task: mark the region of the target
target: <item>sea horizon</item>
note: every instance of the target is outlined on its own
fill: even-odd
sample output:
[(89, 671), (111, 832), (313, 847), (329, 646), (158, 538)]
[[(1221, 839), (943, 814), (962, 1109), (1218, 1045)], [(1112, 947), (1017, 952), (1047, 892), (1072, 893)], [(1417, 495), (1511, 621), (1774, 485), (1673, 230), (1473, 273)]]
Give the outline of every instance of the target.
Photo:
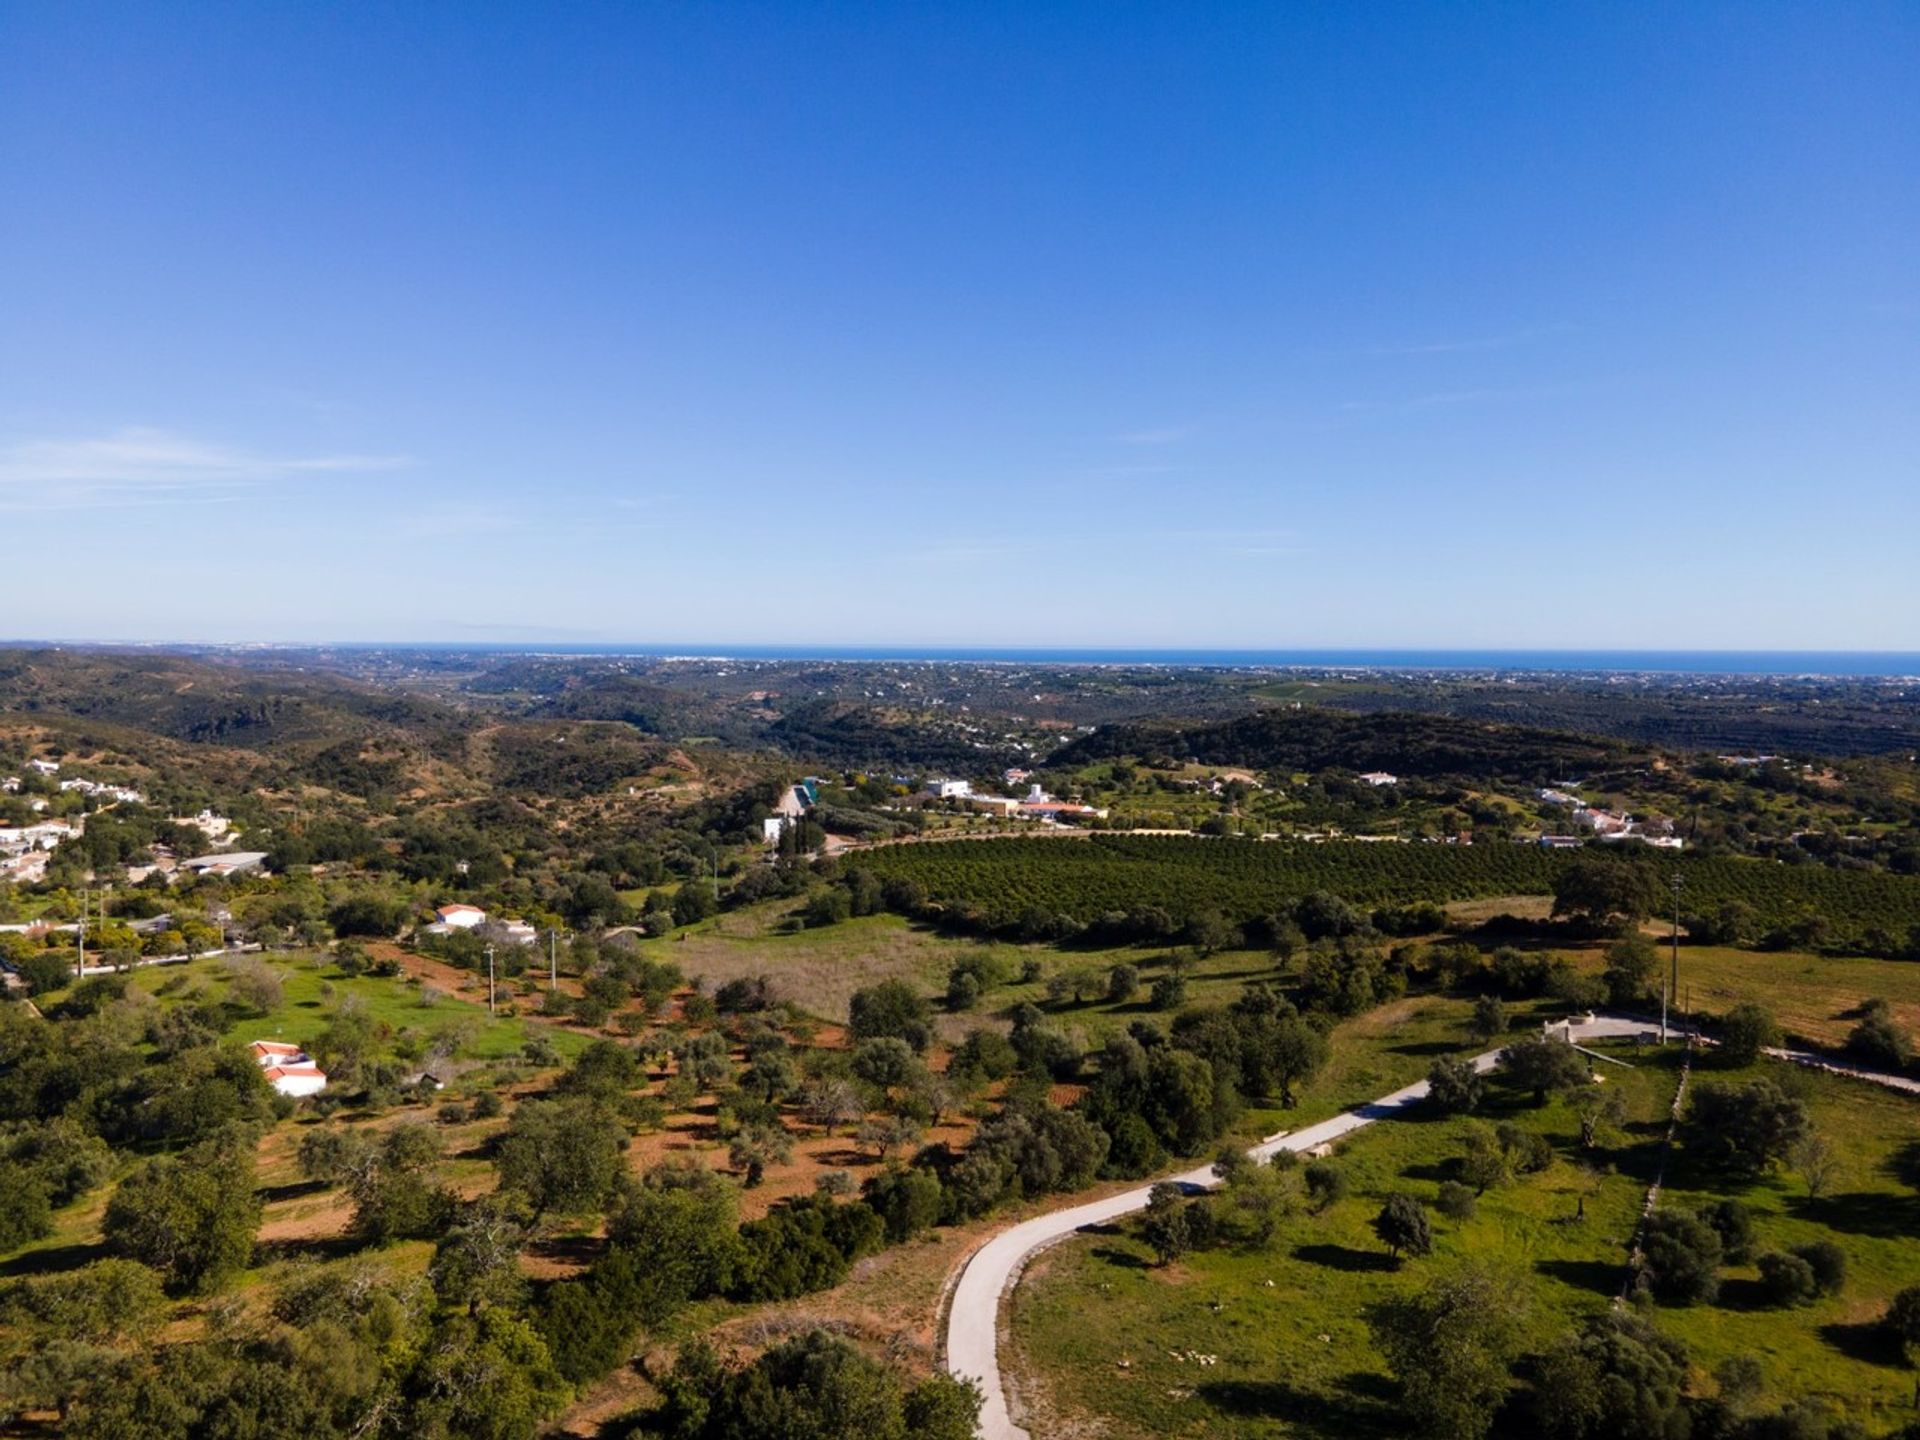
[(200, 651), (302, 651), (423, 652), (562, 657), (756, 662), (941, 663), (1026, 665), (1131, 666), (1206, 669), (1263, 669), (1700, 675), (1831, 678), (1920, 679), (1920, 651), (1479, 647), (1232, 647), (917, 645), (913, 644), (755, 644), (700, 642), (372, 641), (259, 641), (255, 642), (14, 640), (0, 643), (71, 648)]

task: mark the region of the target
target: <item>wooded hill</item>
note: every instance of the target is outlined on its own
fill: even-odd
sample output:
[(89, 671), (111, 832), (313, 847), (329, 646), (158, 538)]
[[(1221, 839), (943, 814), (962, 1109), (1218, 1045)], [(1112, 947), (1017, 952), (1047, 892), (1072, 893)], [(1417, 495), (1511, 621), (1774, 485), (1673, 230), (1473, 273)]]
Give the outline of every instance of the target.
[(1621, 765), (1639, 757), (1625, 744), (1553, 731), (1437, 716), (1396, 713), (1353, 714), (1317, 709), (1267, 711), (1222, 722), (1195, 724), (1163, 722), (1108, 726), (1061, 749), (1049, 763), (1066, 768), (1097, 760), (1133, 756), (1147, 760), (1197, 763), (1293, 773), (1342, 769), (1360, 772), (1379, 770), (1420, 779), (1446, 777), (1529, 784)]

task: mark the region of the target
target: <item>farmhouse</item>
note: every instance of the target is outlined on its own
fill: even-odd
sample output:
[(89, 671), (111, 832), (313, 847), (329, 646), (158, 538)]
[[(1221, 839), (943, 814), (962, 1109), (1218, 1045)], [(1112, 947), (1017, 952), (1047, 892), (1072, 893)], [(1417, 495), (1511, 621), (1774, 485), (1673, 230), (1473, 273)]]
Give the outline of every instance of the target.
[(316, 1094), (326, 1089), (327, 1076), (299, 1046), (277, 1041), (255, 1040), (250, 1047), (250, 1051), (261, 1068), (264, 1076), (278, 1093), (294, 1098)]
[(1358, 777), (1361, 782), (1374, 787), (1390, 787), (1398, 785), (1398, 778), (1389, 772), (1365, 772)]
[(972, 786), (968, 780), (941, 777), (930, 779), (926, 782), (925, 789), (928, 794), (937, 799), (966, 799), (972, 797)]
[(436, 913), (439, 923), (450, 930), (461, 929), (473, 929), (486, 923), (488, 917), (487, 912), (476, 906), (457, 902), (439, 907)]

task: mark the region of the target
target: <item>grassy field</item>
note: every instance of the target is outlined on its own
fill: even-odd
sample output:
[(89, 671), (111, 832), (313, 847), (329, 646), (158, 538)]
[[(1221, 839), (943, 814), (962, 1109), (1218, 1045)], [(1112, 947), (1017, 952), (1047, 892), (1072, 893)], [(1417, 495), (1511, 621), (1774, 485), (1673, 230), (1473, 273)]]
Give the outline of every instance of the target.
[(1861, 1003), (1871, 997), (1886, 998), (1908, 1031), (1920, 1033), (1920, 963), (1683, 945), (1679, 956), (1682, 994), (1690, 992), (1693, 1007), (1716, 1015), (1745, 1000), (1767, 1004), (1787, 1032), (1824, 1046), (1840, 1046), (1855, 1022)]
[[(1594, 1174), (1580, 1169), (1574, 1122), (1563, 1106), (1498, 1105), (1487, 1115), (1545, 1131), (1559, 1153), (1549, 1170), (1481, 1197), (1476, 1217), (1461, 1223), (1435, 1217), (1436, 1254), (1395, 1269), (1367, 1226), (1387, 1193), (1403, 1189), (1430, 1199), (1463, 1147), (1464, 1120), (1393, 1121), (1362, 1132), (1340, 1149), (1355, 1193), (1323, 1215), (1298, 1214), (1262, 1251), (1198, 1253), (1161, 1269), (1129, 1229), (1077, 1239), (1039, 1260), (1010, 1306), (1017, 1374), (1043, 1434), (1117, 1437), (1401, 1436), (1409, 1433), (1363, 1319), (1365, 1307), (1456, 1258), (1474, 1257), (1503, 1268), (1531, 1305), (1530, 1337), (1543, 1344), (1580, 1316), (1606, 1306), (1625, 1279), (1625, 1254), (1674, 1083), (1672, 1055), (1635, 1056), (1636, 1070), (1606, 1070), (1629, 1101), (1629, 1121)], [(1732, 1267), (1718, 1305), (1659, 1309), (1657, 1320), (1693, 1351), (1696, 1388), (1710, 1392), (1712, 1366), (1735, 1354), (1760, 1360), (1772, 1404), (1797, 1396), (1821, 1396), (1877, 1434), (1911, 1418), (1912, 1374), (1881, 1343), (1870, 1325), (1894, 1290), (1920, 1281), (1920, 1200), (1886, 1168), (1899, 1147), (1912, 1141), (1920, 1111), (1912, 1101), (1848, 1081), (1795, 1072), (1819, 1124), (1851, 1160), (1829, 1197), (1809, 1204), (1797, 1180), (1782, 1175), (1739, 1186), (1678, 1157), (1664, 1204), (1684, 1208), (1733, 1193), (1754, 1208), (1762, 1250), (1831, 1237), (1849, 1253), (1850, 1281), (1842, 1295), (1795, 1311), (1760, 1308), (1754, 1268)], [(1218, 1356), (1203, 1368), (1189, 1354)], [(1584, 1195), (1585, 1220), (1571, 1219)]]
[[(238, 1021), (228, 1033), (239, 1040), (272, 1039), (307, 1045), (325, 1029), (332, 1009), (350, 1000), (397, 1033), (407, 1028), (429, 1034), (454, 1025), (465, 1035), (458, 1057), (483, 1061), (514, 1056), (534, 1033), (544, 1036), (564, 1055), (575, 1053), (588, 1042), (585, 1036), (553, 1026), (539, 1025), (517, 1016), (487, 1017), (484, 975), (469, 982), (479, 999), (466, 998), (404, 977), (344, 976), (325, 953), (278, 952), (241, 960), (205, 959), (174, 965), (141, 967), (129, 975), (131, 988), (154, 996), (161, 1005), (179, 1004), (199, 996), (219, 1000), (228, 992), (237, 967), (261, 963), (281, 979), (282, 1002), (267, 1014)], [(499, 998), (510, 1009), (514, 996), (504, 984)]]

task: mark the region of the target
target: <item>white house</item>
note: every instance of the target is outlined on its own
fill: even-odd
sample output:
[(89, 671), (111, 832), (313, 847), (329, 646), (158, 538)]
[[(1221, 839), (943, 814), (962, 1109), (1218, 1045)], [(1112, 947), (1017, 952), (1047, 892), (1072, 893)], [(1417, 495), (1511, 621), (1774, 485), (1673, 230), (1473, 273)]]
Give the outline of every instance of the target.
[(44, 851), (28, 851), (23, 853), (0, 859), (0, 877), (18, 884), (34, 884), (43, 880), (47, 872), (49, 857)]
[(925, 787), (926, 793), (937, 799), (965, 799), (972, 795), (971, 783), (967, 780), (941, 777), (928, 780)]
[(27, 762), (27, 768), (48, 775), (57, 774), (60, 769), (60, 762), (37, 759), (32, 759)]
[(298, 1046), (284, 1042), (256, 1040), (249, 1048), (265, 1077), (278, 1093), (294, 1097), (308, 1096), (324, 1091), (328, 1078), (308, 1054)]
[(1389, 772), (1367, 772), (1358, 777), (1361, 782), (1374, 787), (1387, 787), (1396, 786), (1399, 778)]
[(439, 922), (451, 929), (473, 929), (487, 922), (487, 912), (476, 906), (457, 902), (440, 907), (436, 912)]

